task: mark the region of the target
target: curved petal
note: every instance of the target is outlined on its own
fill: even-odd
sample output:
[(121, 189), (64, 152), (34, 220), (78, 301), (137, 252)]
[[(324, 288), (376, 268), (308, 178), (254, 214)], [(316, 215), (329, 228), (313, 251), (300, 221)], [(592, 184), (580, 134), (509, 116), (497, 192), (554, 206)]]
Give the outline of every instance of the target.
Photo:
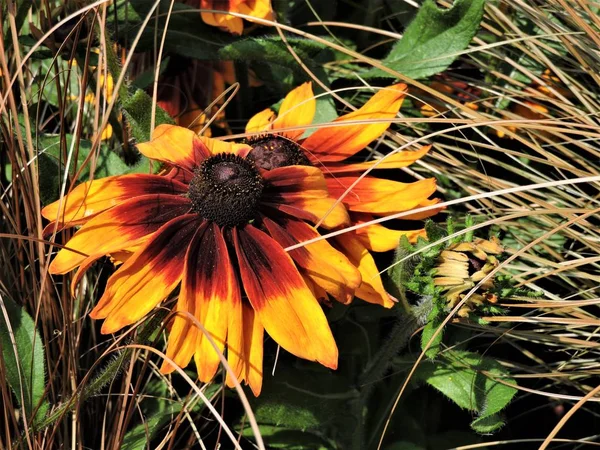
[(233, 153), (239, 156), (244, 157), (248, 154), (251, 149), (251, 147), (245, 144), (239, 144), (234, 142), (217, 139), (210, 138), (202, 136), (200, 139), (207, 147), (211, 155), (215, 155), (221, 153)]
[(51, 274), (64, 274), (79, 266), (88, 256), (97, 259), (102, 256), (130, 248), (138, 244), (169, 221), (177, 217), (188, 213), (191, 205), (189, 199), (178, 196), (158, 194), (153, 194), (139, 197), (126, 201), (95, 217), (85, 224), (67, 243), (67, 247), (60, 250), (50, 265), (49, 270)]
[[(427, 154), (431, 147), (431, 145), (421, 147), (418, 151), (403, 151), (395, 153), (387, 157), (376, 166), (375, 169), (391, 169), (407, 167)], [(373, 160), (367, 162), (354, 164), (334, 163), (325, 164), (323, 169), (325, 174), (334, 174), (356, 172), (363, 172), (374, 166), (380, 160)]]
[[(228, 362), (231, 368), (239, 382), (245, 381), (250, 387), (254, 395), (257, 396), (261, 393), (263, 374), (263, 343), (264, 329), (251, 306), (246, 303), (240, 303), (236, 310), (229, 325), (228, 342)], [(226, 380), (227, 386), (234, 387), (234, 380), (228, 372)]]
[(358, 269), (362, 276), (362, 283), (356, 291), (355, 295), (363, 300), (389, 308), (395, 304), (394, 299), (385, 291), (379, 272), (372, 256), (366, 248), (352, 232), (348, 232), (337, 236), (333, 238), (336, 245)]
[(137, 144), (137, 148), (142, 154), (151, 159), (163, 162), (191, 172), (205, 159), (209, 157), (210, 153), (204, 144), (200, 139), (192, 130), (174, 125), (162, 124), (155, 128), (151, 141)]
[[(384, 252), (396, 249), (402, 236), (406, 236), (411, 243), (417, 242), (418, 237), (426, 238), (427, 236), (424, 229), (416, 230), (393, 230), (385, 227), (379, 224), (374, 224), (362, 228), (356, 229), (355, 232), (363, 245), (369, 250), (377, 252)], [(367, 214), (357, 213), (351, 213), (353, 223), (358, 224), (369, 222), (375, 218)]]
[(104, 294), (90, 314), (92, 318), (97, 319), (106, 318), (101, 329), (102, 334), (113, 333), (126, 326), (135, 322), (143, 317), (170, 294), (182, 278), (186, 251), (190, 242), (200, 223), (197, 214), (182, 216), (172, 220), (158, 230), (153, 237), (116, 272), (109, 279)]
[(271, 130), (273, 122), (276, 117), (275, 112), (269, 108), (268, 108), (254, 115), (248, 122), (245, 128), (245, 132), (248, 133), (265, 132)]
[[(241, 303), (241, 298), (235, 272), (229, 257), (227, 246), (221, 231), (215, 223), (208, 223), (204, 231), (199, 231), (193, 239), (186, 257), (186, 263), (181, 292), (181, 296), (187, 299), (188, 303), (195, 303), (195, 311), (197, 319), (202, 324), (221, 352), (224, 352), (230, 316), (235, 310), (237, 304)], [(220, 364), (219, 356), (210, 342), (203, 333), (198, 333), (198, 338), (195, 354), (195, 358), (199, 379), (204, 382), (210, 381), (214, 376)]]
[[(341, 161), (355, 154), (366, 147), (369, 143), (381, 136), (392, 122), (378, 122), (368, 123), (369, 120), (393, 119), (397, 115), (406, 94), (406, 84), (397, 84), (380, 90), (366, 103), (360, 109), (339, 118), (333, 122), (338, 125), (318, 129), (303, 142), (302, 146), (316, 157), (317, 161), (326, 162)], [(339, 124), (351, 121), (365, 121), (365, 123), (344, 126)]]
[(322, 220), (322, 227), (331, 228), (349, 224), (350, 220), (347, 212), (342, 203), (336, 204), (335, 199), (331, 198), (327, 189), (327, 184), (321, 171), (317, 167), (303, 166), (286, 166), (261, 173), (266, 184), (263, 194), (263, 205), (272, 207), (293, 217), (300, 218), (316, 223)]
[(272, 338), (289, 352), (299, 357), (318, 362), (332, 369), (337, 368), (338, 350), (326, 318), (319, 304), (307, 286), (290, 258), (276, 241), (252, 226), (247, 226), (241, 229), (233, 228), (233, 238), (244, 288), (249, 300), (261, 323)]
[[(281, 105), (278, 116), (273, 125), (274, 130), (306, 125), (310, 125), (313, 121), (316, 110), (316, 101), (312, 89), (312, 83), (306, 82), (288, 93)], [(295, 140), (299, 138), (304, 133), (305, 129), (299, 129), (297, 130), (291, 130), (282, 132), (282, 134), (290, 139)]]
[[(432, 178), (421, 180), (411, 183), (404, 183), (366, 176), (362, 179), (352, 190), (343, 197), (343, 202), (350, 211), (366, 212), (380, 215), (396, 213), (413, 209), (436, 191), (436, 179)], [(327, 183), (331, 196), (338, 198), (342, 197), (350, 186), (356, 181), (358, 177), (346, 176), (345, 177), (327, 178)]]
[[(350, 302), (354, 295), (354, 291), (361, 283), (361, 274), (344, 255), (330, 245), (325, 239), (288, 252), (297, 265), (303, 269), (303, 275), (308, 276), (314, 284), (323, 289), (339, 301), (346, 304)], [(263, 223), (273, 238), (284, 248), (318, 237), (319, 233), (304, 222), (296, 220), (284, 219), (275, 222), (268, 218), (263, 218)]]
[(53, 222), (44, 229), (45, 234), (50, 234), (54, 231), (84, 223), (92, 217), (124, 201), (149, 194), (161, 194), (178, 195), (187, 193), (187, 186), (178, 181), (170, 178), (155, 175), (141, 174), (130, 174), (128, 175), (114, 176), (86, 182), (79, 185), (61, 200), (51, 203), (42, 209), (42, 215)]

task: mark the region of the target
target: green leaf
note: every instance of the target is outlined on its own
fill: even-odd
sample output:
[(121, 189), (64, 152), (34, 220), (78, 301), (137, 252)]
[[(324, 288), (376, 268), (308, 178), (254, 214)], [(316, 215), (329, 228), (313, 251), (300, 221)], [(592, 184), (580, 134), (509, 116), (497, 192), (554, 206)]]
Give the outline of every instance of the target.
[[(34, 420), (39, 421), (45, 416), (49, 405), (43, 398), (45, 387), (45, 375), (44, 350), (40, 336), (36, 329), (33, 321), (26, 311), (9, 298), (1, 297), (0, 302), (3, 306), (0, 310), (0, 345), (6, 376), (6, 380), (13, 390), (18, 402), (23, 409), (26, 417), (31, 420), (33, 416), (33, 412), (37, 409)], [(8, 317), (4, 316), (4, 308)]]
[[(292, 450), (332, 450), (336, 447), (327, 443), (327, 441), (315, 433), (301, 431), (278, 426), (268, 425), (261, 425), (259, 428), (263, 439), (268, 448)], [(254, 437), (253, 430), (248, 426), (242, 431), (242, 435), (251, 439)]]
[[(313, 119), (312, 124), (318, 124), (331, 122), (337, 118), (337, 112), (332, 98), (328, 96), (317, 98), (316, 103), (316, 110), (315, 115)], [(302, 138), (305, 138), (311, 135), (318, 128), (308, 128), (305, 132)]]
[(471, 427), (479, 433), (488, 433), (498, 430), (504, 423), (499, 413), (510, 403), (517, 391), (515, 388), (499, 382), (497, 378), (508, 384), (516, 384), (515, 380), (511, 378), (505, 368), (493, 359), (469, 352), (452, 350), (444, 353), (445, 360), (424, 363), (419, 368), (416, 376), (445, 395), (460, 407), (477, 413), (478, 417), (472, 422)]
[[(123, 112), (130, 127), (131, 135), (139, 142), (145, 142), (151, 140), (150, 130), (152, 106), (152, 99), (144, 90), (137, 89), (134, 94), (123, 101)], [(156, 108), (155, 127), (161, 124), (174, 124), (173, 119), (169, 116), (167, 112), (157, 105)]]
[[(457, 57), (457, 53), (466, 49), (477, 31), (483, 15), (485, 0), (456, 0), (451, 8), (445, 10), (438, 8), (433, 0), (427, 0), (423, 5), (414, 19), (407, 28), (401, 40), (396, 43), (386, 58), (381, 61), (385, 66), (413, 79), (425, 78), (445, 70)], [(379, 69), (371, 69), (364, 75), (374, 77), (390, 77), (389, 74)]]
[[(62, 155), (59, 135), (44, 135), (39, 139), (38, 150), (38, 164), (40, 175), (39, 179), (41, 200), (44, 205), (48, 204), (58, 199), (60, 194), (60, 188), (64, 179), (64, 172), (66, 162)], [(131, 170), (117, 154), (105, 146), (101, 146), (97, 154), (94, 174), (94, 178), (123, 174)], [(86, 140), (80, 140), (77, 146), (73, 148), (73, 153), (69, 167), (71, 178), (81, 168), (90, 154), (92, 143)], [(91, 166), (88, 162), (81, 172), (78, 181), (85, 181), (89, 179)], [(65, 135), (67, 152), (71, 147), (73, 135)]]
[(172, 404), (163, 410), (157, 412), (140, 424), (136, 426), (125, 434), (121, 446), (121, 450), (139, 450), (150, 449), (150, 442), (157, 432), (161, 430), (167, 422), (173, 419), (182, 409), (182, 405), (178, 403)]

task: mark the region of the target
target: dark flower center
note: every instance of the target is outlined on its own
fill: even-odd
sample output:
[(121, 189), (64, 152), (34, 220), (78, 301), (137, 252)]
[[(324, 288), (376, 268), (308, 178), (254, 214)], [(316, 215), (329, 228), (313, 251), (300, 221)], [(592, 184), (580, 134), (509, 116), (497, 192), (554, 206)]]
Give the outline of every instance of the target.
[(257, 139), (249, 142), (252, 148), (247, 158), (255, 163), (257, 167), (267, 170), (294, 165), (306, 165), (310, 167), (311, 163), (296, 143), (292, 141), (279, 136), (270, 136)]
[(214, 221), (221, 226), (235, 226), (247, 222), (255, 217), (257, 206), (260, 200), (264, 185), (263, 180), (254, 164), (236, 155), (226, 153), (222, 153), (207, 159), (197, 168), (189, 186), (189, 197), (192, 203), (192, 209), (206, 220)]

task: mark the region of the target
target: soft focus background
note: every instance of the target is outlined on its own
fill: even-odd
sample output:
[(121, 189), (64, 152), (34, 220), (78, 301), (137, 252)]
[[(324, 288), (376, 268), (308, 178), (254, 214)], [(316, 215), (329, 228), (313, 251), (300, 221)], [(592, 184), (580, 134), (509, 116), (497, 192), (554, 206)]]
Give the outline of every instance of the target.
[[(435, 450), (447, 449), (536, 448), (575, 449), (600, 446), (598, 392), (600, 245), (600, 156), (598, 112), (600, 108), (600, 4), (590, 0), (418, 0), (279, 0), (183, 1), (157, 0), (55, 1), (4, 0), (0, 5), (0, 449), (174, 449), (235, 448)], [(340, 352), (340, 369), (332, 372), (279, 351), (272, 341), (265, 342), (265, 379), (262, 395), (246, 404), (218, 378), (210, 385), (198, 383), (193, 365), (185, 369), (189, 377), (160, 375), (160, 358), (153, 350), (166, 348), (160, 312), (143, 324), (119, 335), (100, 336), (98, 323), (87, 317), (115, 266), (106, 258), (89, 271), (75, 297), (70, 294), (71, 275), (50, 278), (47, 264), (71, 231), (44, 238), (40, 209), (83, 181), (111, 175), (158, 170), (135, 150), (159, 123), (178, 123), (206, 136), (242, 138), (247, 119), (267, 107), (277, 108), (289, 90), (310, 80), (318, 97), (315, 124), (326, 123), (364, 103), (377, 88), (404, 81), (410, 90), (399, 115), (383, 138), (358, 155), (357, 162), (377, 158), (406, 143), (434, 144), (428, 155), (411, 166), (385, 175), (403, 182), (435, 176), (443, 209), (427, 226), (429, 240), (378, 256), (377, 262), (400, 305), (389, 310), (361, 302), (326, 309)], [(492, 286), (475, 302), (455, 297), (434, 288), (432, 276), (441, 250), (464, 240), (490, 239), (504, 249), (493, 266)], [(261, 440), (248, 424), (251, 416), (258, 422)], [(392, 220), (393, 227), (410, 229), (415, 224)], [(226, 6), (238, 16), (218, 14)], [(206, 408), (208, 398), (218, 414)]]

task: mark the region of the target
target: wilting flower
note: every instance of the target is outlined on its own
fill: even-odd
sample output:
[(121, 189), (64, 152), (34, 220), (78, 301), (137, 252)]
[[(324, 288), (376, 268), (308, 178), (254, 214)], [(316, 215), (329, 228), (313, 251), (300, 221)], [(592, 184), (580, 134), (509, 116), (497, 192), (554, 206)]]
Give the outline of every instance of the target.
[[(203, 10), (216, 10), (243, 14), (255, 17), (260, 19), (273, 20), (273, 14), (270, 0), (201, 0), (200, 3), (202, 11), (201, 14), (202, 20), (209, 25), (218, 27), (231, 33), (241, 35), (243, 31), (244, 24), (242, 19), (225, 13), (216, 13)], [(187, 0), (190, 4), (192, 0)]]
[[(278, 117), (268, 108), (251, 118), (246, 127), (247, 133), (264, 132), (269, 133), (249, 140), (252, 149), (248, 158), (260, 157), (262, 168), (269, 170), (296, 164), (320, 167), (325, 175), (330, 195), (335, 199), (341, 197), (363, 172), (372, 167), (377, 161), (358, 163), (348, 161), (371, 142), (381, 136), (391, 124), (387, 121), (369, 122), (374, 120), (393, 119), (398, 112), (406, 93), (406, 85), (399, 84), (380, 90), (358, 110), (338, 118), (329, 126), (319, 128), (307, 138), (302, 137), (306, 128), (312, 123), (316, 109), (316, 103), (310, 83), (305, 83), (289, 93), (281, 104)], [(350, 214), (353, 224), (365, 223), (377, 216), (385, 216), (436, 203), (438, 201), (428, 199), (436, 189), (435, 178), (406, 183), (366, 176), (342, 199)], [(402, 234), (414, 241), (420, 235), (425, 235), (423, 230), (402, 231), (389, 229), (380, 225), (371, 225), (352, 232), (342, 234), (332, 239), (333, 245), (345, 254), (361, 272), (362, 282), (355, 294), (364, 300), (389, 307), (393, 306), (393, 300), (384, 288), (376, 265), (370, 251), (381, 252), (395, 249)], [(385, 169), (406, 167), (428, 153), (430, 146), (425, 146), (416, 151), (402, 151), (389, 156), (376, 168)], [(427, 216), (422, 214), (404, 217), (410, 219), (419, 219)], [(351, 121), (366, 121), (360, 124), (339, 125)], [(338, 301), (347, 302), (351, 300), (350, 296), (345, 298), (336, 297)]]
[[(94, 319), (104, 319), (101, 332), (112, 333), (143, 318), (181, 284), (176, 311), (191, 313), (208, 331), (221, 350), (227, 348), (227, 358), (236, 376), (249, 384), (256, 396), (260, 392), (262, 379), (263, 329), (285, 349), (295, 355), (336, 369), (338, 352), (324, 313), (303, 277), (328, 292), (356, 288), (360, 282), (360, 274), (347, 258), (324, 240), (287, 253), (283, 246), (320, 236), (309, 223), (316, 223), (334, 206), (321, 170), (310, 166), (286, 166), (267, 171), (260, 168), (266, 163), (256, 155), (247, 157), (251, 147), (198, 137), (193, 131), (176, 126), (162, 125), (156, 128), (151, 141), (137, 145), (142, 154), (173, 167), (162, 175), (134, 174), (115, 176), (83, 183), (62, 199), (44, 208), (43, 215), (52, 221), (47, 231), (84, 224), (50, 264), (51, 274), (64, 274), (78, 267), (73, 286), (95, 261), (105, 255), (115, 256), (125, 261), (108, 281), (104, 294), (90, 314)], [(219, 358), (207, 339), (187, 317), (177, 315), (169, 334), (167, 355), (184, 368), (194, 355), (200, 380), (209, 382), (218, 368)], [(324, 220), (323, 227), (330, 228), (347, 225), (350, 219), (344, 207), (338, 204)], [(161, 368), (165, 374), (175, 369), (166, 362)]]
[[(445, 74), (440, 74), (430, 83), (431, 88), (445, 95), (453, 98), (472, 110), (477, 111), (481, 100), (481, 89), (471, 85), (463, 81), (453, 79)], [(436, 97), (432, 97), (431, 94), (421, 91), (417, 96), (415, 103), (419, 108), (422, 115), (426, 117), (434, 117), (445, 113), (449, 111), (449, 107)]]
[[(504, 250), (498, 239), (494, 237), (488, 240), (478, 238), (471, 242), (464, 242), (453, 244), (441, 252), (435, 270), (434, 284), (443, 288), (445, 297), (450, 308), (454, 307), (464, 298), (465, 294), (497, 267), (499, 263), (497, 258)], [(496, 295), (490, 292), (494, 285), (494, 279), (489, 277), (459, 310), (457, 314), (462, 317), (468, 316), (474, 306), (484, 303), (493, 303), (497, 301)]]
[[(226, 83), (231, 84), (236, 81), (233, 72), (233, 63), (229, 61), (215, 62), (205, 62), (178, 57), (171, 57), (168, 66), (158, 82), (157, 104), (165, 110), (180, 126), (188, 128), (198, 133), (202, 130), (204, 136), (211, 136), (211, 128), (205, 128), (208, 118), (204, 111), (208, 105), (219, 97), (224, 92)], [(218, 111), (225, 101), (221, 99), (209, 112), (212, 116), (216, 116), (212, 122), (214, 126), (224, 129), (226, 133), (229, 132), (224, 111)]]

